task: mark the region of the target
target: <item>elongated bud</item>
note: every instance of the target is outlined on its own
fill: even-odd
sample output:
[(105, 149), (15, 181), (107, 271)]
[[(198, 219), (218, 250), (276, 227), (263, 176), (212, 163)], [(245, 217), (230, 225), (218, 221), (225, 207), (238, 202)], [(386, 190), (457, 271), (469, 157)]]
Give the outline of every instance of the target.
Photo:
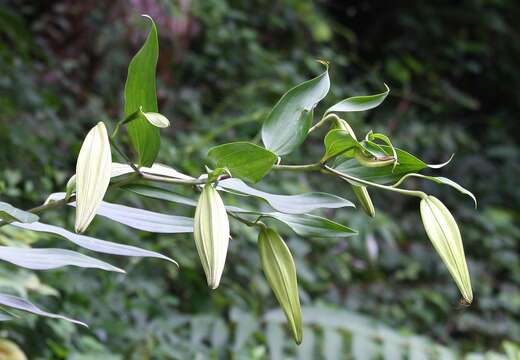
[(264, 273), (276, 298), (283, 310), (286, 316), (294, 338), (297, 344), (301, 344), (303, 332), (301, 312), (295, 265), (289, 249), (281, 237), (274, 230), (267, 228), (263, 228), (260, 232), (258, 240), (258, 244), (260, 256)]
[(395, 158), (391, 156), (387, 156), (375, 158), (374, 157), (365, 155), (363, 152), (359, 150), (355, 152), (355, 158), (362, 166), (367, 167), (381, 167), (394, 164), (397, 160)]
[(219, 285), (220, 280), (223, 272), (228, 248), (230, 232), (227, 213), (221, 198), (219, 194), (212, 184), (206, 184), (203, 189), (198, 201), (194, 219), (194, 235), (196, 247), (207, 279), (208, 286), (212, 289), (216, 289)]
[(469, 274), (467, 266), (460, 232), (456, 222), (452, 215), (443, 203), (433, 196), (429, 196), (421, 201), (420, 210), (422, 219), (426, 232), (434, 247), (444, 262), (455, 281), (464, 299), (468, 304), (472, 302), (473, 296)]
[(107, 131), (104, 123), (100, 122), (91, 129), (85, 138), (78, 157), (76, 168), (76, 210), (75, 231), (79, 233), (84, 232), (94, 217), (97, 209), (101, 203), (109, 185), (111, 174), (111, 151)]
[(371, 198), (367, 189), (365, 186), (362, 186), (352, 185), (352, 189), (360, 204), (363, 210), (368, 216), (373, 217), (375, 216), (375, 208), (372, 202)]

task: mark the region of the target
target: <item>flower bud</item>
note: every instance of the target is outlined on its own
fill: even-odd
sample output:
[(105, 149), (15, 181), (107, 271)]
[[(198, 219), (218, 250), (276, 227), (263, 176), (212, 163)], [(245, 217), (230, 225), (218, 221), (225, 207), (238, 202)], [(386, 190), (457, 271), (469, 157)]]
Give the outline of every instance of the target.
[(421, 200), (420, 209), (422, 219), (426, 232), (434, 247), (444, 262), (455, 281), (466, 303), (471, 303), (473, 299), (473, 295), (461, 237), (459, 229), (452, 215), (443, 203), (433, 196), (429, 196)]
[(196, 246), (207, 280), (208, 286), (212, 289), (216, 289), (219, 285), (220, 280), (223, 272), (228, 248), (230, 232), (229, 231), (229, 223), (227, 213), (221, 198), (219, 194), (212, 184), (206, 184), (203, 189), (198, 201), (194, 219), (194, 237)]
[(268, 228), (262, 228), (259, 235), (258, 242), (258, 246), (263, 269), (264, 273), (277, 300), (285, 313), (295, 341), (299, 345), (302, 340), (302, 321), (295, 265), (289, 249), (283, 240), (276, 231)]
[[(76, 210), (75, 231), (79, 233), (84, 232), (94, 217), (97, 209), (101, 203), (109, 185), (111, 176), (111, 152), (110, 145), (106, 128), (103, 122), (99, 122), (96, 126), (91, 129), (87, 135), (81, 147), (76, 166)], [(68, 188), (67, 192), (71, 191)]]
[(373, 217), (375, 216), (375, 208), (372, 202), (371, 198), (367, 189), (365, 186), (352, 185), (352, 189), (361, 206), (363, 210), (368, 216)]

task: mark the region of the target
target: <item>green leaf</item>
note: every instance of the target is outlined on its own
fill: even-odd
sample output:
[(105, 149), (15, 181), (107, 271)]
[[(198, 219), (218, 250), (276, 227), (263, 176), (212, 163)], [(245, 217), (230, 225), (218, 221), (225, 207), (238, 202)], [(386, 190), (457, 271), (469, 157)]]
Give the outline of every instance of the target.
[(157, 199), (186, 205), (195, 207), (197, 205), (197, 201), (176, 193), (169, 190), (142, 184), (132, 184), (128, 185), (125, 185), (122, 189), (144, 196)]
[(260, 213), (261, 215), (259, 219), (268, 218), (274, 219), (286, 224), (288, 226), (298, 235), (303, 237), (328, 238), (349, 237), (357, 234), (357, 231), (331, 220), (318, 216), (310, 214), (303, 214), (299, 215), (287, 214), (276, 212), (268, 212), (266, 213)]
[(420, 209), (422, 219), (426, 232), (434, 247), (444, 262), (462, 294), (464, 299), (467, 303), (471, 303), (473, 299), (471, 284), (463, 247), (462, 240), (458, 226), (452, 215), (443, 203), (433, 196), (429, 196), (421, 200)]
[(267, 228), (263, 228), (260, 232), (258, 240), (258, 245), (263, 271), (277, 300), (285, 313), (295, 341), (298, 345), (301, 343), (303, 334), (301, 310), (298, 289), (295, 264), (289, 249), (281, 237), (274, 230)]
[(460, 192), (470, 197), (474, 202), (475, 208), (477, 208), (477, 200), (474, 194), (454, 181), (450, 179), (444, 177), (440, 177), (428, 176), (416, 173), (411, 173), (402, 177), (396, 184), (392, 185), (393, 187), (397, 187), (403, 182), (410, 177), (416, 177), (424, 179), (433, 181), (439, 184), (443, 184), (448, 185), (454, 188)]
[(173, 259), (159, 253), (147, 250), (141, 249), (137, 247), (107, 241), (83, 235), (76, 234), (60, 227), (37, 222), (30, 224), (24, 224), (15, 222), (10, 225), (20, 228), (28, 230), (53, 234), (57, 235), (70, 241), (83, 248), (96, 252), (122, 256), (141, 257), (151, 257), (164, 259), (177, 264)]
[(11, 263), (18, 266), (34, 270), (42, 270), (53, 269), (66, 266), (75, 266), (85, 268), (93, 268), (124, 273), (125, 271), (100, 260), (70, 250), (49, 248), (28, 248), (0, 246), (0, 259)]
[[(335, 170), (369, 181), (384, 184), (393, 183), (397, 181), (403, 176), (409, 173), (417, 172), (429, 166), (426, 163), (405, 151), (395, 147), (398, 163), (395, 167), (391, 164), (383, 167), (370, 167), (362, 166), (356, 159), (348, 159), (346, 160), (338, 158), (334, 166)], [(392, 150), (389, 146), (383, 145), (378, 145), (388, 156), (392, 156)]]
[(354, 207), (351, 202), (338, 196), (326, 193), (318, 192), (305, 193), (296, 195), (280, 195), (272, 194), (255, 189), (247, 185), (242, 180), (232, 178), (219, 181), (218, 186), (225, 191), (238, 195), (245, 196), (253, 196), (261, 198), (268, 202), (272, 208), (279, 212), (290, 214), (304, 214), (320, 208), (331, 208)]
[(272, 152), (250, 142), (234, 142), (221, 145), (211, 148), (208, 152), (208, 157), (214, 161), (217, 167), (224, 167), (228, 169), (233, 176), (249, 182), (255, 183), (262, 179), (271, 169), (277, 160), (277, 156)]
[(27, 223), (38, 221), (39, 217), (34, 214), (14, 207), (8, 203), (0, 202), (0, 219), (3, 221), (17, 221)]
[(384, 84), (386, 89), (387, 90), (377, 95), (359, 96), (351, 97), (343, 100), (329, 108), (325, 113), (336, 112), (351, 112), (364, 111), (372, 109), (380, 105), (385, 99), (389, 93), (390, 90), (386, 84)]
[(347, 157), (352, 157), (354, 154), (356, 148), (361, 147), (357, 140), (352, 137), (350, 133), (346, 130), (340, 129), (335, 129), (328, 132), (324, 139), (325, 149), (326, 149), (325, 154), (322, 158), (321, 162), (323, 163), (336, 156), (340, 154)]
[[(151, 21), (151, 28), (148, 36), (144, 44), (131, 61), (128, 68), (128, 74), (125, 86), (124, 95), (125, 100), (124, 113), (126, 118), (141, 108), (143, 112), (158, 112), (157, 98), (156, 93), (156, 68), (158, 57), (158, 38), (156, 26), (153, 21), (149, 16), (145, 16)], [(138, 155), (138, 164), (141, 166), (151, 166), (153, 163), (158, 153), (160, 144), (160, 138), (159, 129), (150, 123), (142, 116), (128, 124), (128, 131), (132, 144)]]
[(313, 110), (317, 103), (327, 95), (330, 87), (330, 81), (327, 68), (322, 74), (317, 77), (302, 83), (296, 86), (285, 93), (274, 107), (263, 124), (261, 133), (263, 142), (266, 148), (270, 150), (279, 156), (289, 154), (304, 141), (312, 124)]

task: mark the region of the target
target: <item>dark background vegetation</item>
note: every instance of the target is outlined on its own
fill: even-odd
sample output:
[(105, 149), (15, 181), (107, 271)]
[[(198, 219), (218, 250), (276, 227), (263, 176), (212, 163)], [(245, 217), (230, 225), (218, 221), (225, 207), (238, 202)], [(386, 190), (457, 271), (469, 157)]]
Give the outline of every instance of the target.
[[(42, 1), (0, 0), (0, 187), (2, 200), (27, 209), (43, 201), (48, 193), (62, 190), (73, 170), (81, 141), (87, 130), (100, 120), (113, 124), (122, 115), (122, 94), (128, 63), (148, 31), (139, 15), (146, 12), (156, 20), (161, 38), (158, 71), (159, 110), (173, 122), (164, 132), (160, 161), (194, 175), (202, 172), (206, 151), (213, 144), (254, 138), (268, 110), (287, 89), (319, 72), (318, 58), (331, 61), (332, 92), (317, 112), (344, 97), (378, 92), (386, 82), (392, 90), (384, 104), (373, 111), (348, 117), (359, 135), (371, 129), (391, 135), (394, 144), (432, 162), (442, 162), (455, 152), (455, 160), (440, 172), (472, 190), (478, 196), (479, 208), (476, 212), (469, 200), (449, 188), (411, 180), (409, 186), (421, 186), (447, 204), (460, 222), (476, 299), (469, 309), (458, 305), (458, 291), (425, 235), (415, 201), (372, 190), (378, 214), (372, 221), (354, 209), (330, 213), (339, 221), (360, 231), (360, 236), (348, 239), (298, 239), (285, 232), (298, 266), (303, 303), (320, 303), (365, 314), (397, 329), (431, 337), (441, 343), (468, 351), (500, 349), (503, 340), (520, 341), (520, 251), (519, 202), (520, 156), (518, 115), (520, 111), (520, 2), (513, 0), (417, 1), (312, 1), (308, 0), (252, 1), (160, 1), (146, 0), (116, 1)], [(226, 317), (232, 307), (259, 315), (277, 305), (260, 272), (254, 233), (233, 222), (234, 237), (222, 285), (214, 293), (207, 289), (191, 235), (161, 236), (135, 232), (97, 218), (90, 234), (162, 251), (178, 260), (182, 270), (157, 260), (119, 261), (128, 270), (128, 276), (70, 269), (39, 273), (41, 281), (59, 291), (59, 298), (28, 294), (46, 307), (88, 321), (91, 331), (38, 317), (2, 324), (3, 333), (23, 346), (30, 358), (58, 359), (95, 349), (129, 358), (160, 358), (170, 350), (160, 340), (178, 314), (216, 313)], [(310, 189), (328, 191), (353, 199), (347, 184), (312, 176), (276, 173), (265, 179), (263, 188), (284, 193), (296, 193)], [(170, 213), (184, 213), (185, 209), (115, 193), (111, 200)], [(301, 163), (320, 157), (322, 143), (313, 136), (286, 162)], [(63, 210), (45, 216), (47, 220), (70, 227), (72, 212)], [(53, 244), (56, 240), (48, 237), (37, 244)]]

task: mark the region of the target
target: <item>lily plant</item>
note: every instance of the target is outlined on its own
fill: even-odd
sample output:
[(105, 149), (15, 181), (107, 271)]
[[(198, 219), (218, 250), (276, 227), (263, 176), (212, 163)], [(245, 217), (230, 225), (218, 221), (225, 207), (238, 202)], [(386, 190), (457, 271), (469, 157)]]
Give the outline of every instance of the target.
[[(464, 303), (471, 304), (473, 295), (460, 232), (457, 224), (447, 207), (438, 199), (422, 191), (405, 189), (401, 185), (411, 177), (422, 178), (453, 187), (477, 202), (472, 193), (450, 179), (419, 174), (424, 169), (441, 167), (448, 164), (432, 165), (395, 146), (386, 134), (370, 132), (360, 139), (344, 118), (345, 114), (370, 110), (382, 104), (390, 90), (386, 85), (383, 92), (373, 95), (349, 97), (332, 106), (319, 116), (315, 112), (316, 107), (328, 94), (330, 87), (328, 63), (322, 61), (323, 72), (316, 77), (295, 86), (282, 95), (261, 126), (262, 145), (247, 141), (232, 142), (210, 148), (208, 152), (209, 167), (199, 174), (189, 175), (155, 161), (160, 148), (160, 129), (170, 125), (168, 119), (159, 113), (156, 91), (156, 68), (159, 50), (157, 30), (152, 18), (146, 17), (150, 24), (150, 31), (143, 45), (130, 62), (124, 93), (124, 118), (113, 125), (99, 122), (87, 133), (80, 150), (74, 175), (69, 181), (65, 192), (51, 194), (44, 204), (28, 210), (18, 209), (7, 203), (0, 203), (0, 225), (54, 234), (89, 250), (121, 256), (154, 257), (176, 262), (164, 255), (132, 246), (114, 243), (84, 235), (95, 216), (102, 216), (142, 231), (165, 233), (193, 233), (194, 243), (210, 288), (217, 291), (225, 266), (231, 226), (229, 219), (258, 230), (258, 252), (267, 281), (285, 314), (294, 339), (298, 343), (302, 342), (303, 332), (296, 268), (289, 247), (275, 229), (266, 224), (273, 219), (289, 226), (298, 236), (331, 238), (355, 236), (356, 231), (331, 219), (313, 214), (316, 210), (355, 207), (353, 202), (333, 194), (318, 192), (288, 195), (272, 194), (257, 189), (254, 185), (270, 174), (280, 172), (312, 172), (331, 180), (339, 179), (352, 187), (358, 205), (369, 217), (375, 217), (376, 210), (370, 196), (370, 191), (381, 190), (417, 199), (426, 234), (459, 288)], [(125, 271), (102, 261), (71, 250), (26, 248), (0, 246), (0, 259), (18, 266), (36, 270), (56, 268), (69, 265), (120, 272)], [(105, 194), (118, 188), (143, 196), (194, 207), (194, 218), (156, 212), (105, 202)], [(324, 128), (323, 151), (313, 162), (306, 164), (286, 164), (283, 158), (303, 144), (309, 135), (320, 134)], [(7, 294), (0, 294), (3, 320), (10, 318), (8, 308), (84, 323), (44, 311), (26, 299)], [(39, 214), (68, 205), (76, 208), (74, 232), (39, 221)], [(225, 205), (221, 195), (224, 191), (231, 196), (259, 198), (268, 203), (269, 211)], [(118, 134), (127, 131), (134, 154), (126, 154), (118, 145)], [(193, 189), (193, 199), (174, 192), (177, 186), (187, 186)], [(124, 161), (113, 162), (114, 153)], [(167, 184), (158, 188), (157, 183)]]

